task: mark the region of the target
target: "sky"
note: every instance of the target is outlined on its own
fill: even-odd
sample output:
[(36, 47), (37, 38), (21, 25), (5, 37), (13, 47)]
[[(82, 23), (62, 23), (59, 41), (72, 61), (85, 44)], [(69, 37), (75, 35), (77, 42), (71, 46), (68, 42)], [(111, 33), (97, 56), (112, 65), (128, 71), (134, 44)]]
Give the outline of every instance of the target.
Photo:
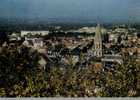
[(140, 0), (1, 0), (0, 3), (0, 17), (5, 18), (39, 18), (44, 20), (50, 18), (55, 18), (59, 19), (63, 21), (64, 18), (69, 20), (74, 19), (81, 21), (79, 20), (95, 21), (100, 20), (104, 22), (128, 22), (128, 21), (132, 22), (137, 21), (135, 22), (140, 22)]

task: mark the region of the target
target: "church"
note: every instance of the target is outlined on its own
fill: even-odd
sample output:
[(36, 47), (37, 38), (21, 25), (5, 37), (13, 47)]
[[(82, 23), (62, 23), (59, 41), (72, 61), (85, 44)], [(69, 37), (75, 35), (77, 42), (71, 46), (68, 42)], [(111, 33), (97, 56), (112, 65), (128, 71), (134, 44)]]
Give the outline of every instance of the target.
[(96, 28), (96, 30), (94, 40), (94, 56), (98, 57), (102, 57), (103, 53), (102, 52), (102, 36), (101, 35), (102, 33), (100, 24), (98, 24)]

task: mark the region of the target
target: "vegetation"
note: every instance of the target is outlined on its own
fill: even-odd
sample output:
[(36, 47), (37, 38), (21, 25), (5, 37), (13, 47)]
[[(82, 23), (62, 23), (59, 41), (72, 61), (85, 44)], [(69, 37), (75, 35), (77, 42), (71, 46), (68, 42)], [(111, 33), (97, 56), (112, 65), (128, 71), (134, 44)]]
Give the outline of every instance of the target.
[(66, 97), (95, 97), (100, 96), (104, 97), (105, 96), (113, 97), (120, 96), (118, 97), (133, 96), (140, 96), (140, 63), (135, 61), (134, 59), (128, 59), (124, 64), (120, 65), (116, 65), (115, 64), (113, 68), (107, 70), (103, 70), (103, 68), (97, 68), (99, 67), (93, 64), (87, 68), (84, 68), (78, 69), (71, 64), (66, 68), (64, 69), (60, 68), (62, 67), (53, 66), (48, 70), (46, 71), (40, 66), (38, 62), (41, 58), (40, 59), (40, 54), (36, 51), (26, 47), (16, 46), (17, 45), (14, 46), (2, 47), (0, 51), (0, 96), (3, 97), (55, 97), (59, 96)]

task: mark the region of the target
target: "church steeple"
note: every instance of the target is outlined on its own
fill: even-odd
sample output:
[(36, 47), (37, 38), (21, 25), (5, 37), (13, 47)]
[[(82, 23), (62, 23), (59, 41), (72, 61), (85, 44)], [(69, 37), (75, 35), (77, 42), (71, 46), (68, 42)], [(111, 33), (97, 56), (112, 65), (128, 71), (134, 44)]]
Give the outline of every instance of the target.
[(100, 24), (97, 24), (95, 37), (94, 40), (94, 55), (97, 57), (102, 57), (102, 43), (101, 32), (102, 34)]

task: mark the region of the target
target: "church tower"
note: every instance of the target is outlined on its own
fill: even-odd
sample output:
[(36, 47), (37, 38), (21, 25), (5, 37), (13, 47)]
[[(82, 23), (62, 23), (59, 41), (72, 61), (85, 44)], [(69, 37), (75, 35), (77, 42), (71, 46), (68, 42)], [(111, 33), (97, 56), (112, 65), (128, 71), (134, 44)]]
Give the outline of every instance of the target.
[(94, 56), (98, 57), (102, 57), (102, 41), (101, 32), (102, 34), (100, 24), (98, 24), (96, 28), (96, 31), (94, 41)]

